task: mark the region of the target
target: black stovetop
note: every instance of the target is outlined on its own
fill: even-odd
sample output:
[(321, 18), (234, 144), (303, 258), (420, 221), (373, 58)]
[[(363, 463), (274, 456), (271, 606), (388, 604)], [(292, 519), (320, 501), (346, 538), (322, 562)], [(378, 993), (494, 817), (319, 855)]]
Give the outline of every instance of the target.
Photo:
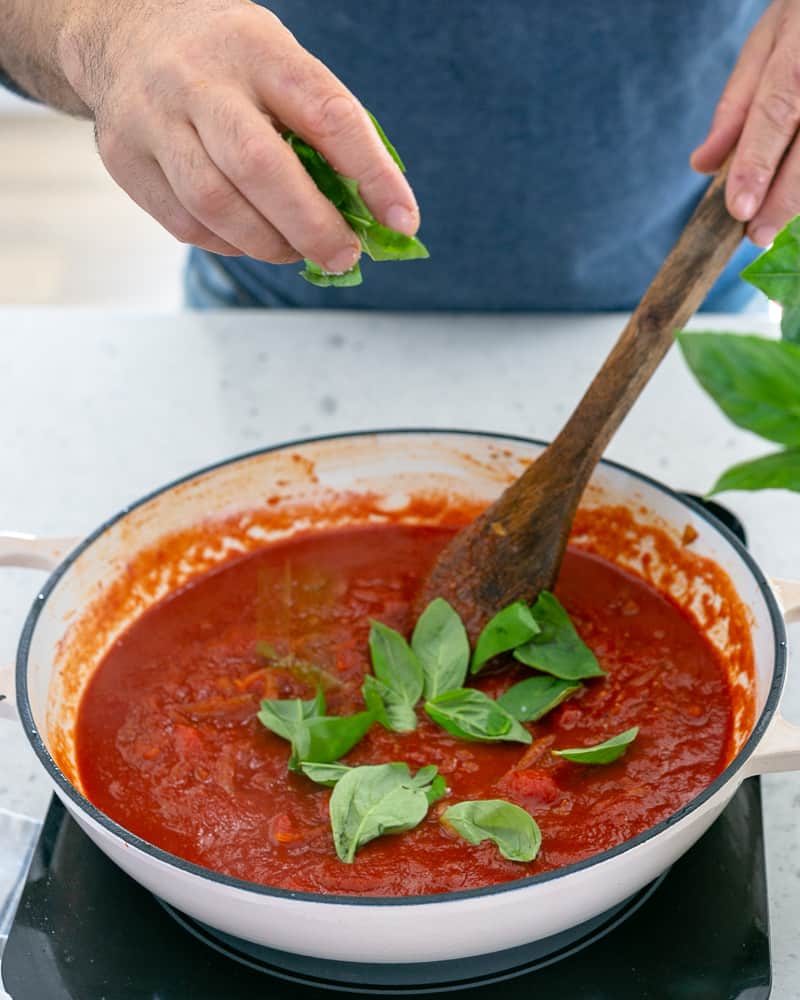
[[(262, 1000), (318, 1000), (326, 995), (325, 984), (302, 984), (303, 970), (287, 975), (254, 960), (246, 948), (212, 939), (203, 927), (169, 913), (156, 899), (114, 865), (80, 830), (56, 799), (52, 799), (2, 961), (2, 982), (14, 1000), (235, 1000), (252, 997)], [(760, 783), (756, 777), (745, 782), (722, 815), (700, 841), (678, 861), (658, 885), (638, 895), (623, 911), (593, 930), (584, 940), (530, 963), (522, 975), (499, 983), (496, 975), (468, 990), (453, 983), (455, 993), (468, 992), (471, 1000), (684, 1000), (764, 1000), (770, 995), (771, 971)], [(741, 526), (716, 504), (714, 512), (743, 537)], [(367, 996), (356, 988), (350, 996)], [(416, 989), (417, 996), (434, 995)]]

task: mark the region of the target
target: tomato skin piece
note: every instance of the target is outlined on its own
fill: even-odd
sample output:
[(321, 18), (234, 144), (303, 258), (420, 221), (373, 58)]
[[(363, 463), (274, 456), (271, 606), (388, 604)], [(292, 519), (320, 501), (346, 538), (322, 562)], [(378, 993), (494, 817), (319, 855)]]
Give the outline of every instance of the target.
[[(370, 841), (346, 866), (335, 855), (328, 816), (329, 790), (286, 768), (290, 746), (256, 721), (260, 698), (310, 698), (308, 663), (328, 671), (335, 680), (325, 692), (331, 715), (362, 711), (361, 683), (369, 667), (368, 634), (372, 617), (410, 637), (416, 587), (456, 529), (388, 523), (333, 529), (288, 539), (226, 565), (152, 607), (114, 643), (86, 689), (79, 711), (76, 736), (79, 777), (90, 801), (131, 831), (172, 853), (209, 868), (260, 883), (301, 891), (384, 896), (437, 893), (501, 883), (580, 860), (638, 833), (667, 816), (704, 789), (727, 763), (731, 748), (732, 698), (723, 661), (681, 610), (642, 581), (601, 558), (570, 548), (555, 592), (608, 675), (586, 681), (583, 690), (530, 726), (532, 745), (467, 743), (440, 729), (417, 707), (418, 730), (399, 734), (375, 725), (345, 759), (348, 764), (406, 761), (414, 772), (428, 763), (438, 766), (449, 791), (415, 830)], [(506, 798), (530, 812), (542, 829), (543, 845), (534, 863), (510, 862), (489, 845), (472, 846), (444, 831), (437, 815), (455, 801)], [(642, 729), (634, 751), (608, 766), (588, 768), (561, 761), (550, 752), (553, 747), (591, 745), (636, 724)], [(503, 657), (469, 682), (493, 698), (530, 675), (530, 669)], [(265, 643), (277, 650), (275, 664), (258, 651)]]

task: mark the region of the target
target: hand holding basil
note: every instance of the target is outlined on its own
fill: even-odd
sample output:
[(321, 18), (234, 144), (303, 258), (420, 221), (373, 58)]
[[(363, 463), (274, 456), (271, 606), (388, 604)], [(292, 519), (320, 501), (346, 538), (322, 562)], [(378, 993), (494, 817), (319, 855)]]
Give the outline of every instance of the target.
[[(427, 249), (418, 238), (404, 235), (378, 223), (359, 194), (357, 182), (338, 173), (322, 155), (293, 132), (287, 132), (284, 137), (322, 193), (331, 201), (358, 236), (364, 253), (375, 261), (424, 259), (430, 256)], [(332, 274), (310, 260), (305, 260), (305, 270), (300, 274), (304, 279), (319, 287), (350, 287), (360, 285), (363, 279), (359, 263), (343, 274)], [(396, 150), (375, 118), (369, 115), (384, 145), (400, 169), (405, 173), (405, 167)]]

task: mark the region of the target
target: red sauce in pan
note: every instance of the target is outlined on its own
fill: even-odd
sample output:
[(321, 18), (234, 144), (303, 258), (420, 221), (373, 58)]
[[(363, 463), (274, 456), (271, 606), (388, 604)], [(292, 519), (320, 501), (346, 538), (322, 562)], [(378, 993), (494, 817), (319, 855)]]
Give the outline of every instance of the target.
[[(405, 760), (412, 768), (435, 763), (446, 778), (449, 792), (415, 831), (377, 839), (358, 851), (354, 865), (340, 863), (333, 849), (327, 810), (330, 791), (286, 770), (288, 743), (269, 732), (255, 719), (261, 697), (311, 697), (314, 687), (297, 671), (265, 666), (256, 643), (269, 642), (279, 653), (318, 665), (333, 678), (326, 697), (330, 714), (348, 713), (363, 708), (359, 689), (366, 670), (369, 618), (377, 618), (408, 634), (416, 588), (454, 529), (388, 524), (331, 530), (290, 539), (208, 573), (144, 613), (112, 646), (83, 695), (75, 732), (82, 787), (97, 806), (135, 834), (183, 858), (230, 875), (291, 890), (378, 895), (412, 895), (482, 887), (563, 866), (623, 842), (662, 820), (696, 795), (725, 767), (731, 748), (732, 698), (725, 671), (713, 648), (681, 610), (647, 584), (597, 556), (569, 550), (556, 591), (608, 674), (530, 727), (533, 745), (468, 743), (450, 736), (419, 711), (419, 729), (408, 735), (388, 732), (376, 725), (346, 759), (350, 764)], [(471, 847), (441, 826), (437, 815), (456, 800), (500, 797), (527, 808), (541, 826), (543, 845), (538, 858), (529, 865), (505, 861), (491, 843)], [(550, 749), (593, 744), (636, 724), (641, 735), (621, 760), (606, 766), (577, 765), (553, 756)], [(476, 680), (492, 696), (531, 673), (509, 660), (504, 667)]]

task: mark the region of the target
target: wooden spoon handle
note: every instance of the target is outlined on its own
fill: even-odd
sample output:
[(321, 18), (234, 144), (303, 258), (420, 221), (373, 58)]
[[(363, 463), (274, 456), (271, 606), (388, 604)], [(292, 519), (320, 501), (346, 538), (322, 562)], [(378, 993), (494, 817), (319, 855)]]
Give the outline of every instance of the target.
[(745, 225), (729, 215), (725, 203), (725, 185), (728, 169), (728, 160), (712, 181), (690, 220), (624, 329), (619, 339), (567, 423), (549, 449), (562, 467), (570, 471), (573, 482), (585, 470), (584, 485), (615, 432), (673, 343), (676, 330), (682, 328), (699, 306), (743, 238)]

